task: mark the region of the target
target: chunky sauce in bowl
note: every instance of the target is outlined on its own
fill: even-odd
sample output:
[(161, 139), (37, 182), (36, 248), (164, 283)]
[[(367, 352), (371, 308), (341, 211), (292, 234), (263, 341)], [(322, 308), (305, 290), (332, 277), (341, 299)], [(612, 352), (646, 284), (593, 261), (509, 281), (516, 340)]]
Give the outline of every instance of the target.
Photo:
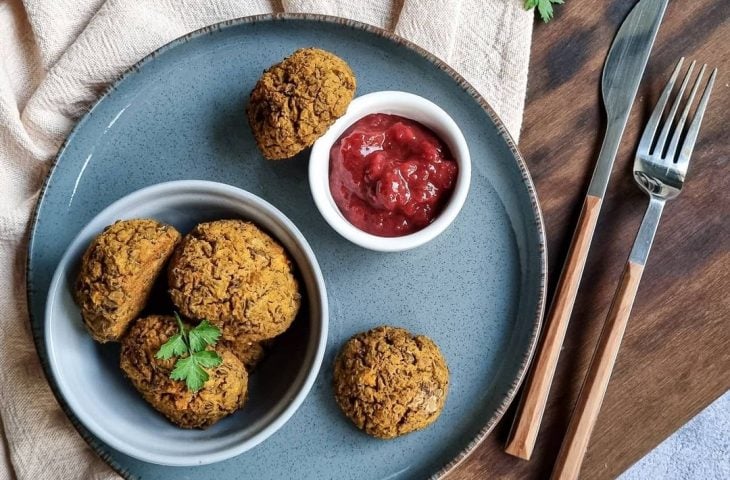
[(458, 166), (445, 144), (430, 130), (418, 122), (394, 115), (377, 113), (368, 115), (357, 121), (342, 134), (330, 150), (329, 186), (335, 203), (346, 219), (355, 226), (368, 233), (385, 237), (403, 236), (423, 229), (436, 218), (448, 202), (454, 189), (458, 172)]

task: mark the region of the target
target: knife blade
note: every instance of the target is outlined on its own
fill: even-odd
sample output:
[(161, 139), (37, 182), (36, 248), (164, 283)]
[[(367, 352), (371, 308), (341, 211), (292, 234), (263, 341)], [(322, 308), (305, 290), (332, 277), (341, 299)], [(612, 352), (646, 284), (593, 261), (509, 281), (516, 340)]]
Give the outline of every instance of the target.
[(605, 193), (621, 139), (660, 24), (669, 0), (639, 0), (620, 27), (605, 61), (602, 79), (602, 97), (607, 116), (606, 132), (593, 174), (549, 312), (545, 320), (543, 337), (524, 387), (523, 392), (505, 450), (509, 454), (528, 460), (533, 451), (560, 353)]
[(607, 187), (615, 158), (629, 115), (633, 103), (661, 22), (669, 0), (641, 0), (631, 11), (621, 26), (610, 49), (605, 62), (602, 78), (602, 94), (608, 120), (606, 132), (591, 182), (588, 189), (588, 194), (603, 199)]

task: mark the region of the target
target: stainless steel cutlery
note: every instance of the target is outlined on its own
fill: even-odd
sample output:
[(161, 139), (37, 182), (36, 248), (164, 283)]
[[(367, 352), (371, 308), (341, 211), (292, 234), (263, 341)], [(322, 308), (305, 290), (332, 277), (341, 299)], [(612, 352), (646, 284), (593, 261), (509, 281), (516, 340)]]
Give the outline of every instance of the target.
[[(703, 83), (706, 66), (702, 66), (685, 101), (684, 94), (692, 78), (695, 62), (691, 64), (668, 111), (666, 111), (683, 63), (683, 58), (678, 64), (664, 90), (644, 130), (636, 155), (633, 172), (636, 184), (649, 195), (649, 204), (625, 267), (574, 411), (552, 475), (555, 480), (573, 479), (577, 478), (600, 409), (643, 272), (665, 203), (679, 195), (685, 182), (689, 164), (717, 73), (716, 69), (712, 71), (704, 87), (704, 91), (698, 105), (694, 107), (694, 100)], [(695, 109), (688, 127), (686, 125), (693, 107)]]

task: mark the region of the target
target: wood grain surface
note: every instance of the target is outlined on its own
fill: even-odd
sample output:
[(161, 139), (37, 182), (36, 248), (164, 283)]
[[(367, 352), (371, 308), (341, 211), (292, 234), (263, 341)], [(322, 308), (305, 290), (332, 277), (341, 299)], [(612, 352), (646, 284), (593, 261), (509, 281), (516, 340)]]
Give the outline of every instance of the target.
[(644, 269), (643, 265), (629, 261), (626, 265), (599, 339), (597, 348), (593, 356), (562, 444), (550, 480), (574, 480), (578, 478), (583, 460), (604, 399), (605, 394), (620, 347)]
[(577, 294), (585, 264), (600, 211), (602, 199), (591, 195), (586, 195), (560, 276), (549, 308), (545, 317), (541, 342), (537, 350), (528, 376), (523, 386), (514, 421), (505, 448), (506, 452), (526, 460), (531, 458), (551, 388), (552, 382)]
[[(589, 363), (648, 200), (631, 179), (631, 168), (640, 133), (675, 63), (681, 55), (721, 69), (701, 131), (686, 184), (681, 196), (666, 207), (581, 472), (581, 479), (613, 479), (730, 388), (730, 137), (727, 126), (730, 118), (730, 7), (728, 0), (672, 0), (667, 10), (618, 154), (560, 360), (534, 454), (529, 462), (506, 454), (503, 449), (514, 413), (514, 404), (493, 433), (450, 475), (450, 479), (541, 479), (549, 477)], [(535, 182), (545, 217), (548, 240), (550, 286), (554, 287), (570, 243), (602, 139), (605, 123), (600, 94), (602, 64), (616, 32), (635, 0), (580, 1), (568, 0), (556, 9), (556, 17), (550, 24), (535, 24), (526, 108), (520, 145)]]

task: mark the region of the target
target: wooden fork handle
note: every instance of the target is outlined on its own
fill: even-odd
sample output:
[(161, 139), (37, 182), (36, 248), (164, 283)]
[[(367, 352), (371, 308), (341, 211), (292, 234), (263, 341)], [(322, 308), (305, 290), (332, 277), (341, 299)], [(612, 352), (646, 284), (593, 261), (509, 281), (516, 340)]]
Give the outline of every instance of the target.
[(636, 295), (644, 266), (628, 261), (625, 267), (618, 290), (615, 295), (588, 372), (582, 388), (557, 460), (551, 478), (557, 480), (577, 479), (584, 456), (588, 447), (589, 439), (597, 419)]
[(543, 339), (538, 350), (530, 373), (526, 381), (521, 399), (505, 450), (509, 454), (528, 460), (532, 454), (560, 353), (580, 282), (593, 235), (600, 211), (601, 197), (588, 195), (585, 199), (579, 219), (557, 287), (551, 308), (545, 322)]

